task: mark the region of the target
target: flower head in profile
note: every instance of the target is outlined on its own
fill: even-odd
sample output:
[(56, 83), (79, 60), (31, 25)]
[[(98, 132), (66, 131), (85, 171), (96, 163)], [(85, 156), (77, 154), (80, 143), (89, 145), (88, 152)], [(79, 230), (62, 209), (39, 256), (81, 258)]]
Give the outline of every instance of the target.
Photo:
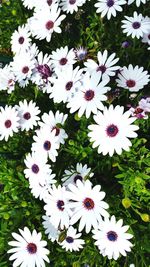
[(31, 233), (29, 229), (25, 226), (23, 230), (19, 229), (20, 234), (14, 233), (12, 233), (12, 235), (15, 240), (16, 241), (11, 241), (7, 244), (14, 247), (9, 250), (8, 249), (8, 253), (13, 253), (9, 258), (10, 260), (14, 260), (13, 265), (13, 267), (21, 266), (32, 267), (45, 267), (45, 261), (49, 263), (49, 260), (47, 256), (49, 254), (49, 250), (45, 248), (48, 242), (41, 240), (42, 235), (35, 230)]
[(109, 219), (110, 218), (105, 218), (103, 222), (102, 220), (99, 225), (99, 228), (92, 231), (93, 233), (93, 237), (96, 241), (95, 243), (98, 247), (100, 251), (101, 254), (108, 257), (108, 259), (113, 259), (117, 260), (119, 258), (120, 254), (124, 256), (128, 255), (127, 254), (126, 252), (130, 252), (133, 245), (132, 244), (129, 240), (134, 236), (125, 232), (128, 230), (129, 226), (123, 226), (123, 221), (121, 218), (118, 222), (113, 214), (110, 219)]
[(133, 138), (137, 137), (137, 133), (135, 132), (140, 128), (136, 125), (131, 124), (136, 120), (136, 118), (130, 117), (131, 113), (130, 111), (126, 111), (124, 114), (124, 107), (118, 105), (114, 108), (111, 104), (109, 108), (105, 107), (103, 113), (101, 112), (94, 116), (94, 119), (97, 124), (93, 124), (88, 127), (90, 131), (88, 135), (90, 137), (90, 141), (93, 142), (93, 148), (98, 147), (98, 153), (102, 153), (104, 155), (109, 154), (111, 157), (115, 152), (120, 155), (123, 149), (124, 150), (129, 151), (129, 149), (132, 144), (129, 139), (129, 138)]

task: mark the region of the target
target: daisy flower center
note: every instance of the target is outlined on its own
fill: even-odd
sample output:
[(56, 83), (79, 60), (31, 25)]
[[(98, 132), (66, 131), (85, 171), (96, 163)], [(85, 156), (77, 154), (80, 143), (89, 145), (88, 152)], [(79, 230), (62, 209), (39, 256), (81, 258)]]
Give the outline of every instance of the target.
[(32, 172), (36, 174), (39, 172), (39, 168), (37, 164), (33, 164), (31, 170), (32, 168)]
[(72, 5), (76, 3), (76, 0), (69, 0), (69, 3)]
[(88, 101), (92, 100), (93, 99), (95, 94), (94, 95), (94, 91), (90, 89), (91, 90), (87, 90), (85, 93), (84, 98)]
[(150, 41), (150, 35), (149, 33), (148, 38)]
[(66, 240), (69, 244), (74, 242), (74, 239), (72, 237), (68, 236), (67, 235)]
[(29, 120), (31, 118), (31, 114), (29, 112), (25, 112), (27, 113), (24, 113), (23, 117), (25, 120)]
[(52, 131), (55, 130), (55, 136), (58, 136), (60, 132), (60, 129), (59, 128), (55, 126), (55, 127), (52, 128)]
[(97, 72), (100, 71), (103, 73), (101, 74), (105, 73), (106, 69), (107, 69), (105, 65), (100, 65), (102, 66), (98, 66), (97, 71)]
[(112, 7), (114, 4), (114, 0), (107, 0), (107, 5), (108, 7)]
[(13, 86), (14, 84), (14, 80), (13, 79), (9, 79), (8, 82), (8, 86)]
[(57, 206), (59, 210), (63, 211), (64, 209), (64, 201), (62, 200), (58, 200), (57, 202)]
[(37, 252), (37, 248), (36, 244), (32, 243), (28, 243), (27, 247), (27, 251), (31, 254), (35, 254)]
[(49, 30), (53, 28), (54, 26), (54, 22), (50, 20), (45, 24), (46, 29)]
[(47, 3), (50, 7), (52, 3), (52, 0), (47, 0)]
[(88, 210), (89, 210), (93, 209), (95, 204), (94, 205), (94, 201), (90, 198), (85, 198), (83, 202), (84, 207)]
[(20, 36), (18, 40), (19, 44), (23, 44), (25, 39), (24, 38), (22, 35), (21, 38)]
[(141, 24), (138, 22), (133, 22), (132, 25), (133, 28), (136, 29), (140, 28)]
[(65, 88), (68, 92), (72, 87), (73, 85), (73, 83), (74, 82), (70, 81), (66, 84)]
[(119, 131), (117, 126), (113, 124), (112, 124), (108, 126), (106, 130), (108, 136), (110, 137), (114, 137), (118, 134), (118, 130)]
[(126, 83), (126, 85), (131, 88), (132, 87), (134, 87), (136, 83), (135, 81), (130, 79), (131, 80), (127, 80)]
[(116, 232), (112, 231), (109, 231), (107, 234), (107, 239), (108, 237), (109, 241), (113, 241), (113, 242), (117, 240), (118, 236)]
[(28, 66), (24, 66), (22, 69), (22, 72), (25, 74), (27, 74), (29, 70), (29, 67)]
[(83, 179), (81, 175), (77, 174), (74, 178), (74, 183), (78, 182), (76, 181), (78, 180), (82, 181)]
[(66, 64), (68, 60), (65, 58), (61, 58), (59, 62), (61, 66), (62, 65), (65, 65)]
[(50, 141), (45, 141), (43, 145), (43, 146), (46, 151), (50, 150), (51, 146), (51, 145)]
[(48, 65), (46, 64), (42, 65), (38, 65), (37, 68), (38, 72), (41, 74), (42, 78), (43, 79), (47, 79), (47, 78), (52, 76), (52, 71)]
[(12, 124), (11, 120), (6, 120), (5, 122), (5, 126), (6, 128), (10, 128)]

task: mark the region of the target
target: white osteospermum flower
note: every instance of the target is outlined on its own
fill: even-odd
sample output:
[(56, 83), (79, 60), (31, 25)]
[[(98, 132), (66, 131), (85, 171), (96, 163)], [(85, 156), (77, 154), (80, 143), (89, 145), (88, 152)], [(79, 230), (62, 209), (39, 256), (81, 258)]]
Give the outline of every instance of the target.
[(98, 147), (98, 153), (102, 153), (104, 155), (108, 154), (108, 152), (111, 157), (115, 152), (120, 155), (121, 154), (123, 149), (127, 151), (129, 151), (129, 149), (132, 144), (128, 138), (133, 138), (137, 137), (137, 133), (134, 132), (140, 128), (136, 125), (131, 124), (137, 119), (132, 117), (130, 117), (131, 113), (130, 111), (126, 111), (124, 114), (124, 107), (118, 105), (114, 108), (111, 104), (109, 108), (105, 107), (103, 113), (99, 112), (98, 114), (94, 116), (94, 119), (97, 124), (95, 124), (88, 126), (88, 127), (91, 132), (89, 132), (88, 136), (90, 137), (90, 141), (93, 142), (93, 148)]
[(12, 93), (10, 92), (14, 91), (15, 87), (15, 83), (16, 79), (14, 74), (12, 70), (12, 67), (9, 65), (5, 65), (5, 67), (4, 68), (0, 68), (0, 91), (3, 90), (7, 90), (8, 93)]
[[(143, 34), (143, 38), (142, 41), (144, 43), (147, 43), (150, 47), (150, 26), (148, 32)], [(147, 19), (150, 21), (150, 18)]]
[(48, 240), (49, 239), (53, 242), (57, 240), (58, 240), (58, 239), (60, 232), (56, 227), (55, 229), (55, 227), (50, 221), (50, 217), (48, 216), (44, 216), (46, 215), (42, 216), (42, 217), (44, 221), (42, 223), (45, 230), (45, 234), (49, 235), (48, 236)]
[(98, 227), (98, 223), (102, 220), (102, 216), (104, 217), (108, 217), (109, 215), (107, 211), (105, 210), (109, 207), (107, 203), (103, 200), (105, 196), (105, 192), (101, 191), (100, 192), (101, 186), (97, 185), (92, 188), (92, 183), (88, 180), (87, 180), (83, 183), (78, 179), (76, 183), (76, 185), (70, 184), (69, 183), (68, 187), (70, 191), (67, 191), (68, 196), (70, 200), (69, 207), (73, 209), (73, 214), (71, 217), (70, 223), (71, 225), (75, 224), (78, 220), (80, 220), (79, 225), (79, 231), (81, 232), (85, 226), (85, 229), (86, 233), (89, 233), (92, 227), (96, 228)]
[(85, 243), (86, 242), (82, 239), (80, 239), (81, 235), (81, 233), (77, 233), (77, 230), (71, 226), (70, 226), (67, 231), (65, 239), (60, 243), (59, 241), (59, 245), (67, 251), (78, 251), (83, 248), (83, 246)]
[(57, 136), (58, 140), (59, 143), (63, 144), (66, 142), (64, 141), (68, 136), (63, 128), (61, 128), (61, 124), (62, 126), (65, 122), (68, 116), (69, 115), (61, 113), (57, 110), (55, 114), (51, 111), (50, 110), (49, 114), (45, 113), (42, 115), (42, 120), (43, 122), (40, 121), (39, 124), (41, 128), (46, 126), (49, 127), (50, 131), (54, 131), (56, 136)]
[(83, 182), (85, 178), (90, 177), (90, 178), (95, 174), (91, 172), (91, 168), (87, 168), (87, 164), (83, 165), (81, 164), (83, 163), (77, 163), (76, 165), (76, 169), (66, 170), (65, 169), (65, 174), (63, 176), (62, 181), (64, 186), (68, 186), (68, 184), (71, 184), (69, 183), (76, 185), (77, 180), (79, 180)]
[(71, 13), (76, 12), (78, 11), (78, 7), (80, 7), (84, 4), (86, 0), (62, 0), (60, 3), (60, 5), (63, 11), (66, 11), (66, 13), (70, 13), (73, 14)]
[(0, 107), (0, 140), (6, 139), (4, 140), (7, 141), (8, 141), (8, 138), (13, 136), (14, 131), (16, 133), (17, 133), (19, 129), (19, 118), (18, 113), (15, 109), (14, 107), (5, 105), (7, 106), (4, 107), (6, 108)]
[(138, 14), (136, 11), (133, 13), (133, 17), (131, 17), (125, 16), (126, 19), (124, 20), (122, 20), (123, 25), (121, 26), (123, 29), (123, 33), (126, 33), (128, 37), (130, 34), (133, 38), (137, 37), (139, 39), (141, 37), (143, 37), (144, 33), (148, 33), (150, 26), (150, 21), (149, 21), (142, 16), (142, 14)]
[(68, 46), (64, 46), (66, 47), (57, 48), (55, 52), (54, 50), (51, 55), (52, 62), (56, 70), (58, 69), (60, 70), (67, 69), (65, 68), (69, 66), (69, 65), (73, 65), (76, 61), (75, 58), (75, 54), (73, 50), (74, 49), (71, 49), (69, 50)]
[(78, 116), (81, 117), (85, 112), (86, 118), (90, 118), (91, 113), (97, 114), (98, 110), (103, 110), (104, 108), (102, 101), (108, 100), (105, 94), (106, 93), (110, 90), (110, 87), (106, 87), (106, 83), (107, 84), (109, 80), (105, 79), (106, 80), (102, 80), (99, 84), (99, 75), (96, 73), (92, 73), (90, 76), (90, 73), (86, 72), (83, 76), (82, 83), (80, 87), (77, 92), (75, 92), (73, 96), (69, 101), (66, 108), (70, 108), (70, 112), (73, 113), (78, 110)]
[(34, 229), (32, 233), (30, 231), (27, 227), (24, 227), (24, 230), (19, 229), (20, 235), (16, 233), (12, 233), (13, 238), (14, 236), (15, 241), (11, 241), (8, 243), (9, 245), (15, 247), (11, 249), (6, 253), (14, 253), (10, 256), (9, 260), (14, 260), (13, 265), (11, 266), (15, 267), (19, 266), (34, 267), (45, 267), (45, 261), (49, 263), (49, 260), (47, 256), (49, 254), (49, 250), (44, 247), (47, 245), (47, 242), (40, 239), (42, 237), (41, 233), (36, 233), (38, 232)]
[(139, 102), (138, 104), (139, 108), (143, 110), (143, 111), (147, 113), (148, 112), (149, 114), (150, 110), (150, 97), (145, 98), (147, 99), (142, 98)]
[(59, 27), (62, 21), (63, 20), (64, 20), (66, 16), (64, 15), (59, 16), (61, 11), (59, 7), (58, 9), (58, 4), (53, 4), (51, 8), (52, 9), (47, 8), (40, 10), (36, 10), (34, 13), (33, 17), (29, 18), (28, 22), (30, 30), (33, 36), (37, 39), (41, 40), (46, 39), (47, 42), (50, 42), (51, 38), (53, 32), (61, 33), (61, 28)]
[(29, 48), (30, 44), (31, 44), (31, 40), (29, 36), (30, 36), (29, 30), (27, 26), (28, 25), (22, 25), (24, 26), (19, 26), (17, 31), (16, 29), (15, 31), (12, 35), (11, 40), (11, 48), (12, 52), (17, 53), (15, 54), (19, 54), (22, 51), (24, 51)]
[(60, 72), (58, 73), (57, 71), (58, 78), (55, 80), (54, 85), (52, 89), (52, 91), (50, 95), (50, 98), (53, 98), (54, 102), (57, 103), (64, 102), (64, 103), (68, 102), (75, 90), (78, 90), (81, 86), (81, 81), (82, 77), (81, 75), (83, 71), (81, 68), (80, 70), (78, 66), (74, 69), (73, 70), (73, 66), (69, 66), (67, 69)]
[(28, 8), (29, 9), (31, 9), (35, 7), (37, 0), (22, 0), (24, 6)]
[(35, 142), (32, 143), (32, 152), (36, 152), (40, 154), (43, 153), (54, 162), (56, 161), (56, 157), (58, 154), (57, 150), (59, 147), (58, 139), (56, 135), (55, 137), (55, 133), (54, 131), (50, 132), (49, 129), (49, 127), (44, 127), (44, 128), (37, 131), (37, 135), (33, 136), (33, 138)]
[(40, 10), (46, 9), (50, 9), (52, 5), (59, 2), (58, 0), (37, 0), (39, 1), (36, 0), (35, 3), (35, 9), (37, 10), (41, 9)]
[(109, 20), (111, 17), (112, 16), (116, 17), (116, 11), (122, 12), (121, 11), (123, 10), (121, 6), (122, 5), (126, 4), (126, 1), (124, 0), (98, 0), (98, 1), (95, 5), (96, 9), (97, 7), (96, 13), (101, 13), (101, 17), (104, 17), (107, 13), (107, 19)]
[(49, 193), (47, 197), (45, 199), (46, 204), (44, 207), (44, 208), (46, 211), (46, 215), (49, 216), (50, 216), (50, 222), (56, 227), (54, 228), (58, 228), (59, 225), (62, 230), (63, 230), (64, 227), (68, 228), (69, 227), (70, 217), (72, 215), (72, 211), (71, 210), (68, 206), (69, 200), (66, 194), (66, 188), (59, 185), (57, 189), (55, 185), (53, 185), (52, 188), (49, 189)]
[(38, 115), (40, 112), (39, 107), (35, 105), (37, 104), (31, 100), (28, 104), (26, 100), (19, 102), (19, 105), (15, 106), (16, 110), (18, 111), (18, 115), (20, 119), (19, 121), (20, 127), (22, 131), (24, 130), (29, 131), (27, 130), (33, 129), (34, 126), (37, 126), (38, 120), (40, 120), (39, 116)]
[(137, 92), (142, 89), (143, 89), (144, 86), (147, 85), (150, 79), (150, 75), (148, 75), (148, 71), (144, 71), (144, 68), (142, 67), (137, 66), (133, 67), (131, 64), (127, 67), (123, 67), (119, 74), (117, 80), (116, 78), (117, 86), (122, 87), (129, 90), (131, 92)]
[(120, 254), (124, 256), (127, 256), (126, 251), (129, 252), (131, 251), (132, 243), (127, 239), (130, 239), (134, 236), (125, 232), (128, 230), (129, 226), (123, 226), (123, 221), (121, 218), (120, 220), (116, 222), (116, 220), (115, 216), (111, 216), (111, 219), (105, 218), (103, 222), (102, 220), (99, 225), (99, 229), (95, 229), (92, 231), (94, 235), (93, 234), (93, 238), (97, 241), (95, 243), (98, 247), (103, 256), (107, 256), (109, 260), (110, 259), (114, 259), (116, 260), (119, 258)]
[(84, 64), (86, 66), (86, 70), (90, 72), (91, 74), (94, 71), (98, 73), (99, 75), (99, 79), (108, 79), (110, 75), (111, 76), (114, 76), (116, 71), (117, 70), (121, 67), (119, 66), (113, 66), (118, 62), (119, 58), (115, 58), (116, 54), (114, 53), (109, 56), (108, 57), (108, 52), (106, 49), (103, 53), (99, 51), (97, 55), (98, 63), (98, 64), (93, 60), (92, 59), (88, 59)]
[(128, 0), (128, 5), (132, 4), (134, 1), (136, 1), (136, 6), (139, 7), (141, 3), (146, 4), (146, 2), (147, 0)]

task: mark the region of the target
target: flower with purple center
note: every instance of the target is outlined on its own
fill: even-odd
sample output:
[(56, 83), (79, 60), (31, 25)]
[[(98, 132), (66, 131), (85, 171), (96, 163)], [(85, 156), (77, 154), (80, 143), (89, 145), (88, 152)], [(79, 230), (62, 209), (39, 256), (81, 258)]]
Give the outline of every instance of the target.
[(67, 251), (78, 251), (83, 248), (83, 246), (85, 242), (83, 239), (80, 239), (81, 235), (81, 233), (77, 233), (77, 230), (71, 226), (67, 230), (65, 239), (61, 242), (59, 242), (59, 245)]
[(108, 21), (111, 17), (112, 16), (116, 17), (116, 11), (122, 12), (121, 11), (123, 10), (121, 6), (122, 5), (126, 4), (126, 1), (124, 0), (98, 0), (96, 4), (95, 5), (96, 9), (97, 8), (96, 12), (99, 13), (101, 13), (101, 17), (103, 17), (107, 15), (107, 16)]

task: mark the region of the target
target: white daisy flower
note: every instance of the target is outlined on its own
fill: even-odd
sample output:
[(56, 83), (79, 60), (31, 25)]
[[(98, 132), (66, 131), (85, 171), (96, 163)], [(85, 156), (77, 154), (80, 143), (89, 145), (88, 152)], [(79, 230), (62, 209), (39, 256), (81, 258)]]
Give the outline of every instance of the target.
[(116, 70), (117, 70), (121, 67), (119, 66), (113, 66), (118, 62), (119, 58), (115, 58), (116, 54), (117, 53), (114, 53), (109, 56), (108, 55), (108, 51), (106, 50), (102, 53), (99, 51), (97, 55), (98, 63), (98, 64), (93, 60), (92, 59), (88, 59), (84, 64), (86, 67), (86, 71), (89, 71), (91, 73), (94, 71), (98, 73), (99, 75), (99, 79), (108, 79), (110, 75), (111, 76), (114, 76), (116, 74)]
[(18, 113), (15, 109), (14, 107), (5, 105), (7, 106), (4, 107), (6, 108), (0, 107), (0, 140), (6, 139), (4, 140), (7, 141), (8, 141), (8, 138), (13, 136), (14, 131), (16, 133), (17, 133), (19, 129), (19, 118)]
[(43, 184), (42, 181), (44, 182), (44, 176), (49, 173), (51, 173), (51, 166), (49, 164), (45, 164), (47, 163), (47, 158), (46, 156), (42, 154), (42, 155), (38, 153), (31, 153), (33, 154), (28, 153), (24, 161), (26, 167), (24, 171), (25, 176), (27, 179), (35, 181), (35, 182)]
[(0, 68), (0, 91), (3, 90), (7, 90), (8, 93), (13, 93), (11, 92), (15, 90), (15, 83), (16, 79), (14, 74), (12, 70), (12, 67), (9, 65), (5, 65), (5, 67), (4, 68)]
[(31, 56), (29, 53), (25, 53), (23, 52), (18, 55), (15, 55), (13, 61), (14, 62), (11, 62), (12, 69), (16, 77), (16, 80), (19, 82), (20, 86), (24, 86), (27, 85), (31, 77), (33, 69), (34, 69), (35, 65), (35, 61)]
[(40, 154), (42, 153), (42, 154), (44, 153), (50, 160), (54, 162), (56, 161), (56, 157), (58, 154), (57, 150), (59, 147), (58, 139), (56, 135), (55, 137), (55, 132), (53, 131), (49, 131), (49, 127), (43, 127), (45, 128), (36, 131), (37, 134), (33, 136), (33, 138), (35, 142), (32, 143), (32, 149), (31, 147), (32, 152), (36, 152)]
[(63, 231), (64, 227), (68, 228), (69, 226), (70, 216), (72, 215), (72, 211), (71, 210), (68, 206), (69, 200), (66, 194), (66, 190), (65, 187), (61, 187), (59, 184), (58, 188), (54, 185), (52, 185), (52, 188), (49, 188), (49, 194), (45, 199), (46, 204), (44, 207), (44, 208), (46, 211), (46, 215), (49, 216), (50, 216), (50, 222), (56, 227), (54, 228), (58, 228), (58, 225)]
[(98, 1), (94, 6), (97, 8), (96, 13), (101, 13), (101, 17), (104, 17), (107, 13), (107, 19), (109, 20), (111, 17), (112, 16), (116, 17), (116, 11), (122, 12), (121, 11), (123, 10), (121, 6), (122, 5), (126, 4), (126, 1), (124, 0), (98, 0)]
[(32, 178), (29, 179), (29, 186), (31, 190), (31, 192), (35, 198), (39, 198), (40, 200), (44, 200), (45, 202), (45, 200), (48, 196), (48, 192), (51, 187), (52, 184), (56, 183), (56, 180), (53, 178), (55, 178), (55, 174), (52, 173), (52, 170), (48, 171), (50, 172), (44, 174), (44, 172), (43, 171), (43, 176), (40, 177), (40, 179), (36, 180)]
[(106, 79), (102, 80), (99, 84), (99, 75), (96, 73), (92, 73), (90, 76), (90, 72), (86, 72), (83, 76), (82, 83), (77, 92), (75, 92), (73, 96), (69, 101), (66, 108), (70, 108), (70, 113), (73, 113), (78, 110), (78, 116), (81, 117), (85, 112), (86, 118), (90, 118), (91, 113), (97, 114), (98, 110), (103, 110), (105, 106), (101, 102), (107, 100), (107, 98), (105, 94), (106, 93), (110, 90), (110, 87), (106, 87), (106, 84), (110, 81)]
[(111, 157), (115, 152), (120, 155), (123, 149), (124, 150), (129, 151), (130, 146), (132, 146), (132, 144), (128, 138), (133, 138), (137, 137), (137, 133), (134, 132), (140, 128), (136, 125), (131, 124), (137, 119), (135, 118), (130, 118), (131, 114), (129, 110), (124, 113), (124, 107), (118, 105), (114, 108), (111, 104), (109, 108), (105, 107), (103, 113), (99, 112), (98, 114), (94, 116), (94, 119), (97, 124), (95, 124), (88, 126), (89, 130), (91, 130), (88, 135), (90, 137), (90, 141), (93, 142), (93, 148), (98, 147), (98, 153), (102, 153), (104, 155), (108, 154), (108, 152)]
[(18, 54), (22, 51), (26, 51), (26, 49), (28, 49), (31, 43), (30, 34), (29, 30), (27, 25), (23, 25), (18, 27), (18, 30), (14, 30), (16, 31), (12, 34), (11, 41), (11, 48), (12, 52)]
[(124, 20), (122, 20), (123, 25), (121, 26), (123, 29), (123, 33), (126, 33), (128, 37), (130, 34), (132, 37), (133, 38), (137, 37), (139, 39), (141, 37), (143, 37), (144, 33), (148, 33), (148, 32), (150, 28), (150, 21), (149, 21), (142, 16), (142, 14), (137, 14), (136, 10), (133, 14), (133, 17), (131, 17), (125, 16), (126, 19)]
[(15, 106), (15, 107), (18, 112), (18, 115), (20, 119), (19, 121), (20, 127), (23, 132), (23, 130), (30, 131), (28, 130), (33, 129), (34, 126), (37, 126), (38, 120), (40, 120), (39, 116), (38, 115), (40, 112), (39, 107), (35, 105), (37, 104), (31, 100), (28, 104), (26, 100), (18, 102), (20, 104)]
[(28, 20), (30, 30), (32, 34), (35, 38), (40, 40), (45, 39), (46, 39), (47, 42), (50, 42), (51, 38), (53, 32), (61, 33), (61, 28), (59, 27), (62, 21), (63, 20), (64, 20), (66, 16), (64, 15), (60, 15), (61, 10), (62, 9), (58, 8), (58, 4), (53, 4), (51, 7), (51, 9), (47, 8), (41, 10), (37, 10), (35, 11), (33, 16)]
[[(143, 37), (142, 42), (145, 43), (147, 43), (150, 47), (150, 25), (148, 31), (148, 32), (143, 34)], [(145, 21), (149, 22), (150, 24), (150, 19), (147, 15), (144, 20)]]
[(148, 75), (148, 71), (144, 71), (144, 68), (142, 67), (137, 66), (133, 67), (131, 64), (127, 67), (123, 67), (119, 74), (117, 80), (116, 78), (117, 86), (127, 89), (131, 92), (137, 92), (142, 89), (143, 89), (144, 86), (147, 85), (150, 79), (150, 75)]
[(85, 59), (87, 55), (87, 49), (81, 46), (79, 48), (75, 48), (74, 51), (76, 57), (74, 58), (78, 61), (81, 61)]
[(69, 115), (61, 113), (57, 110), (55, 114), (51, 111), (50, 110), (49, 114), (45, 113), (42, 115), (42, 123), (40, 120), (39, 124), (41, 128), (46, 126), (49, 127), (50, 131), (54, 131), (55, 133), (55, 137), (56, 135), (58, 139), (58, 143), (64, 144), (65, 142), (65, 140), (68, 136), (65, 131), (61, 126), (62, 124), (63, 126), (68, 116)]
[(83, 71), (81, 68), (80, 70), (78, 65), (74, 70), (73, 67), (74, 66), (69, 66), (67, 69), (60, 72), (57, 71), (58, 78), (55, 80), (54, 85), (52, 89), (52, 91), (50, 95), (50, 98), (53, 98), (54, 102), (55, 103), (65, 102), (64, 103), (68, 102), (75, 90), (77, 90), (81, 87), (81, 83), (82, 75), (81, 75)]
[(64, 11), (66, 11), (66, 13), (70, 13), (73, 14), (73, 12), (77, 12), (78, 11), (78, 7), (80, 7), (84, 4), (86, 0), (61, 0), (60, 5), (61, 9)]
[(45, 234), (49, 235), (48, 236), (48, 240), (49, 239), (53, 242), (57, 240), (58, 240), (58, 239), (60, 232), (56, 227), (55, 229), (55, 227), (50, 221), (50, 217), (48, 216), (44, 216), (46, 215), (42, 216), (42, 217), (44, 221), (43, 220), (42, 224), (45, 230)]
[(109, 260), (110, 259), (114, 259), (116, 260), (119, 258), (120, 254), (124, 256), (127, 256), (126, 251), (129, 252), (131, 251), (132, 243), (127, 239), (130, 239), (134, 236), (125, 232), (128, 230), (129, 226), (123, 226), (123, 221), (121, 218), (118, 222), (113, 214), (110, 219), (106, 218), (102, 221), (101, 222), (100, 221), (99, 228), (92, 231), (94, 235), (93, 234), (93, 238), (97, 241), (95, 243), (98, 247), (100, 250), (100, 254), (102, 251), (103, 256), (107, 256)]
[(29, 9), (33, 9), (35, 7), (37, 0), (22, 0), (24, 6)]
[(84, 182), (84, 180), (88, 177), (92, 178), (91, 177), (95, 174), (91, 172), (91, 168), (88, 168), (87, 165), (88, 164), (82, 165), (82, 163), (77, 163), (75, 169), (72, 168), (71, 170), (65, 170), (65, 174), (63, 176), (61, 180), (62, 180), (64, 186), (68, 186), (68, 184), (71, 184), (69, 183), (76, 185), (77, 180), (79, 180), (83, 182)]
[(61, 242), (59, 242), (59, 245), (64, 249), (67, 251), (78, 251), (83, 248), (83, 246), (85, 243), (86, 242), (82, 239), (80, 239), (81, 235), (81, 233), (77, 233), (77, 230), (71, 226), (70, 226), (67, 231), (65, 239)]
[(69, 50), (68, 46), (64, 46), (66, 47), (57, 48), (56, 51), (52, 51), (52, 52), (51, 56), (52, 62), (57, 72), (57, 69), (61, 70), (65, 69), (66, 71), (66, 67), (70, 66), (68, 65), (72, 65), (76, 62), (75, 58), (75, 54), (73, 49), (71, 49)]
[(11, 266), (15, 267), (19, 266), (34, 267), (44, 267), (46, 266), (44, 261), (48, 262), (49, 264), (49, 260), (47, 256), (49, 254), (49, 250), (45, 248), (48, 242), (41, 240), (42, 236), (41, 233), (36, 233), (38, 232), (34, 229), (32, 233), (31, 234), (30, 230), (26, 227), (25, 226), (23, 230), (19, 229), (20, 235), (16, 233), (12, 233), (12, 235), (15, 240), (16, 241), (11, 241), (7, 244), (14, 247), (8, 251), (7, 253), (14, 253), (10, 256), (9, 260), (14, 260), (13, 265)]
[(85, 229), (86, 233), (89, 233), (92, 227), (96, 228), (98, 227), (98, 223), (102, 220), (102, 216), (104, 217), (108, 217), (109, 215), (107, 211), (104, 209), (108, 209), (109, 206), (106, 202), (102, 201), (105, 197), (105, 193), (102, 191), (100, 191), (101, 187), (100, 185), (97, 185), (92, 188), (92, 183), (88, 180), (87, 180), (83, 183), (78, 179), (76, 183), (76, 185), (70, 184), (69, 183), (68, 187), (71, 192), (67, 191), (67, 194), (70, 200), (69, 207), (73, 209), (73, 214), (71, 217), (70, 223), (71, 225), (75, 224), (78, 220), (80, 220), (79, 225), (79, 232), (81, 232), (85, 226)]
[(146, 1), (148, 0), (128, 0), (128, 5), (129, 5), (136, 1), (136, 6), (139, 7), (141, 3), (146, 4)]
[(146, 97), (148, 98), (143, 98), (139, 101), (138, 105), (140, 109), (141, 108), (144, 112), (148, 113), (147, 112), (149, 113), (150, 111), (150, 97)]
[(46, 9), (50, 9), (53, 4), (58, 3), (60, 2), (57, 0), (37, 0), (39, 1), (35, 1), (35, 10), (39, 10), (40, 9), (41, 10)]

